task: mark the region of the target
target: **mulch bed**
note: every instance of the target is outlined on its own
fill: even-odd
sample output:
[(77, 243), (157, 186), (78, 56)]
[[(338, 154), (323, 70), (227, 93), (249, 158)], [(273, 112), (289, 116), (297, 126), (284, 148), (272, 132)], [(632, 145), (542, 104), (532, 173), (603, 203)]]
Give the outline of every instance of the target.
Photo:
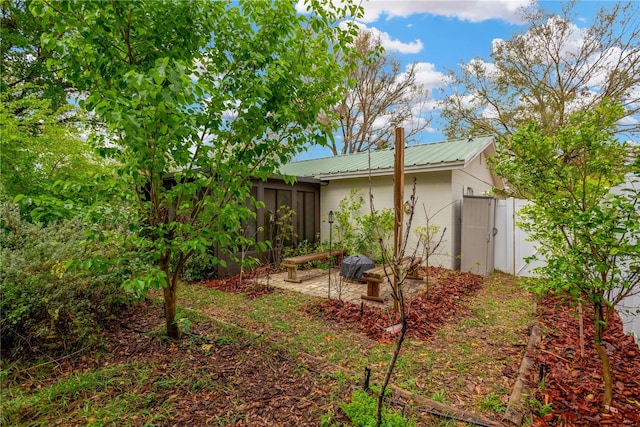
[[(536, 358), (537, 371), (531, 379), (533, 384), (539, 386), (535, 390), (536, 399), (543, 403), (550, 402), (554, 411), (543, 417), (535, 417), (533, 427), (550, 426), (600, 426), (604, 425), (625, 426), (640, 426), (640, 349), (631, 336), (624, 335), (621, 323), (617, 313), (605, 336), (604, 346), (610, 359), (613, 378), (613, 403), (609, 413), (603, 413), (601, 406), (603, 395), (603, 388), (601, 361), (593, 346), (593, 316), (585, 309), (584, 313), (585, 355), (581, 358), (579, 335), (579, 320), (576, 309), (562, 304), (558, 299), (546, 298), (538, 303), (538, 318), (545, 333)], [(545, 381), (540, 381), (541, 372)]]
[[(431, 274), (434, 282), (427, 291), (421, 293), (407, 303), (407, 313), (408, 331), (407, 336), (423, 340), (433, 335), (441, 326), (455, 317), (464, 314), (465, 309), (460, 303), (480, 289), (482, 282), (482, 277), (471, 273), (462, 273), (441, 268), (431, 267)], [(384, 309), (363, 304), (358, 304), (337, 300), (327, 300), (312, 303), (306, 307), (306, 312), (338, 325), (355, 328), (366, 334), (370, 338), (385, 343), (391, 343), (395, 337), (385, 329), (397, 323), (396, 314), (390, 309)]]
[(264, 277), (268, 274), (278, 273), (278, 271), (270, 267), (265, 267), (245, 273), (241, 279), (240, 275), (236, 275), (218, 279), (207, 279), (199, 282), (201, 285), (221, 291), (236, 294), (244, 294), (250, 299), (255, 299), (266, 294), (272, 293), (276, 288), (259, 283), (255, 279), (258, 277)]

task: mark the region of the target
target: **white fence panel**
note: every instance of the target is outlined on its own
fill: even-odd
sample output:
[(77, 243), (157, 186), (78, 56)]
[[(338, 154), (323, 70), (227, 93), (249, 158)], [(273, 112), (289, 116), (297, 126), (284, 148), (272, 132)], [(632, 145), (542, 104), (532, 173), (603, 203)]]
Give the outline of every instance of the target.
[(526, 258), (536, 255), (535, 242), (528, 241), (528, 234), (516, 225), (519, 210), (528, 202), (524, 200), (511, 198), (506, 200), (498, 200), (496, 206), (496, 227), (498, 232), (495, 238), (495, 268), (507, 273), (520, 276), (534, 276), (533, 269), (538, 266), (543, 265), (542, 261), (535, 261), (527, 262)]
[(495, 225), (497, 232), (495, 239), (495, 269), (511, 274), (515, 274), (515, 270), (513, 264), (513, 256), (514, 252), (511, 248), (515, 245), (515, 241), (513, 235), (514, 228), (510, 225), (509, 215), (511, 215), (509, 208), (512, 205), (508, 202), (511, 200), (496, 200)]
[(637, 313), (640, 308), (640, 295), (634, 295), (626, 298), (618, 305), (618, 311), (626, 334), (632, 334), (639, 345), (640, 345), (640, 315)]

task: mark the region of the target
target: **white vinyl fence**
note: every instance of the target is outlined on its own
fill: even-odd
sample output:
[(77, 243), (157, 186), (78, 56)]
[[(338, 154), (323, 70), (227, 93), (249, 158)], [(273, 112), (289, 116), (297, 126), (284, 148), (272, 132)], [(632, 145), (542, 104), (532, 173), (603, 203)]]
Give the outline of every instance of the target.
[[(503, 272), (519, 276), (534, 276), (533, 269), (537, 266), (543, 265), (540, 260), (528, 263), (524, 259), (536, 253), (536, 243), (528, 241), (526, 233), (516, 226), (518, 212), (528, 201), (510, 198), (506, 200), (497, 200), (495, 226), (498, 232), (495, 237), (495, 268)], [(633, 335), (640, 346), (640, 315), (634, 313), (640, 309), (640, 294), (624, 299), (619, 305), (618, 310), (624, 326), (625, 333)]]

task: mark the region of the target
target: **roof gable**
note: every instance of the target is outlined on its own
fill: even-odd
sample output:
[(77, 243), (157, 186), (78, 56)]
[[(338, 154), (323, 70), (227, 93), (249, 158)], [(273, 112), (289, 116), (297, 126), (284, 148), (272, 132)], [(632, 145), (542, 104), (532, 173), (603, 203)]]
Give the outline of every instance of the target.
[[(283, 175), (318, 178), (323, 179), (329, 178), (334, 179), (364, 176), (371, 171), (371, 175), (393, 175), (395, 151), (391, 149), (373, 151), (370, 153), (364, 152), (348, 155), (292, 162), (282, 166), (280, 171)], [(419, 172), (456, 169), (463, 168), (478, 155), (494, 143), (494, 138), (489, 136), (452, 140), (408, 146), (405, 150), (405, 172)]]

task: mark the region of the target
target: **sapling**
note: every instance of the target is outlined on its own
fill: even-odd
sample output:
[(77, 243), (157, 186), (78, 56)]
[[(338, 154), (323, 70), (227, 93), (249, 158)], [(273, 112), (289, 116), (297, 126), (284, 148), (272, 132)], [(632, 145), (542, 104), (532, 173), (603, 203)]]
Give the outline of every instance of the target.
[(276, 233), (272, 243), (274, 251), (274, 258), (275, 266), (279, 268), (282, 257), (282, 254), (285, 244), (293, 240), (297, 237), (293, 220), (295, 213), (295, 211), (288, 206), (282, 204), (277, 211), (274, 220), (274, 224)]
[(247, 236), (248, 228), (244, 229), (243, 235), (248, 239), (241, 241), (240, 252), (240, 257), (238, 261), (240, 267), (239, 282), (235, 285), (242, 284), (245, 268), (253, 268), (259, 265), (260, 261), (254, 257), (247, 257), (247, 253), (250, 248), (254, 247), (263, 253), (270, 245), (270, 242), (265, 242), (257, 241), (256, 237), (259, 232), (263, 232), (263, 227), (258, 227), (254, 232)]
[[(411, 197), (405, 206), (408, 214), (401, 246), (395, 251), (395, 255), (389, 255), (394, 252), (388, 250), (384, 239), (379, 239), (384, 265), (387, 266), (385, 273), (387, 281), (392, 284), (391, 289), (391, 295), (394, 302), (394, 307), (397, 307), (396, 316), (400, 329), (396, 338), (395, 345), (391, 359), (387, 367), (386, 373), (378, 395), (376, 411), (376, 426), (380, 427), (382, 423), (382, 412), (385, 394), (407, 333), (408, 328), (404, 287), (408, 273), (407, 264), (405, 258), (407, 258), (410, 266), (416, 258), (417, 247), (411, 252), (407, 251), (407, 244), (413, 220), (414, 213), (417, 200), (416, 193), (416, 181), (414, 179)], [(373, 195), (370, 193), (370, 204), (372, 215), (376, 212), (373, 206)]]
[(611, 408), (613, 393), (613, 374), (605, 343), (607, 330), (617, 305), (626, 297), (640, 293), (640, 251), (636, 236), (640, 235), (640, 167), (638, 146), (615, 139), (615, 126), (624, 114), (624, 108), (618, 104), (606, 102), (587, 112), (580, 111), (573, 114), (567, 123), (552, 135), (545, 134), (539, 125), (533, 124), (521, 129), (502, 145), (496, 158), (492, 163), (497, 174), (507, 180), (513, 196), (526, 198), (532, 202), (521, 210), (523, 221), (519, 224), (539, 245), (538, 250), (546, 264), (538, 269), (543, 280), (532, 282), (534, 291), (554, 293), (571, 302), (592, 309), (593, 319), (594, 349), (601, 359), (604, 388), (602, 405), (605, 412)]
[(422, 247), (422, 257), (425, 262), (425, 281), (427, 293), (429, 292), (430, 286), (430, 265), (431, 265), (430, 261), (433, 256), (437, 254), (442, 243), (446, 232), (446, 226), (441, 231), (441, 227), (432, 223), (434, 216), (438, 214), (443, 208), (437, 211), (434, 215), (430, 216), (427, 211), (426, 207), (423, 204), (424, 214), (426, 222), (425, 226), (416, 227), (415, 233), (418, 237), (419, 243)]

